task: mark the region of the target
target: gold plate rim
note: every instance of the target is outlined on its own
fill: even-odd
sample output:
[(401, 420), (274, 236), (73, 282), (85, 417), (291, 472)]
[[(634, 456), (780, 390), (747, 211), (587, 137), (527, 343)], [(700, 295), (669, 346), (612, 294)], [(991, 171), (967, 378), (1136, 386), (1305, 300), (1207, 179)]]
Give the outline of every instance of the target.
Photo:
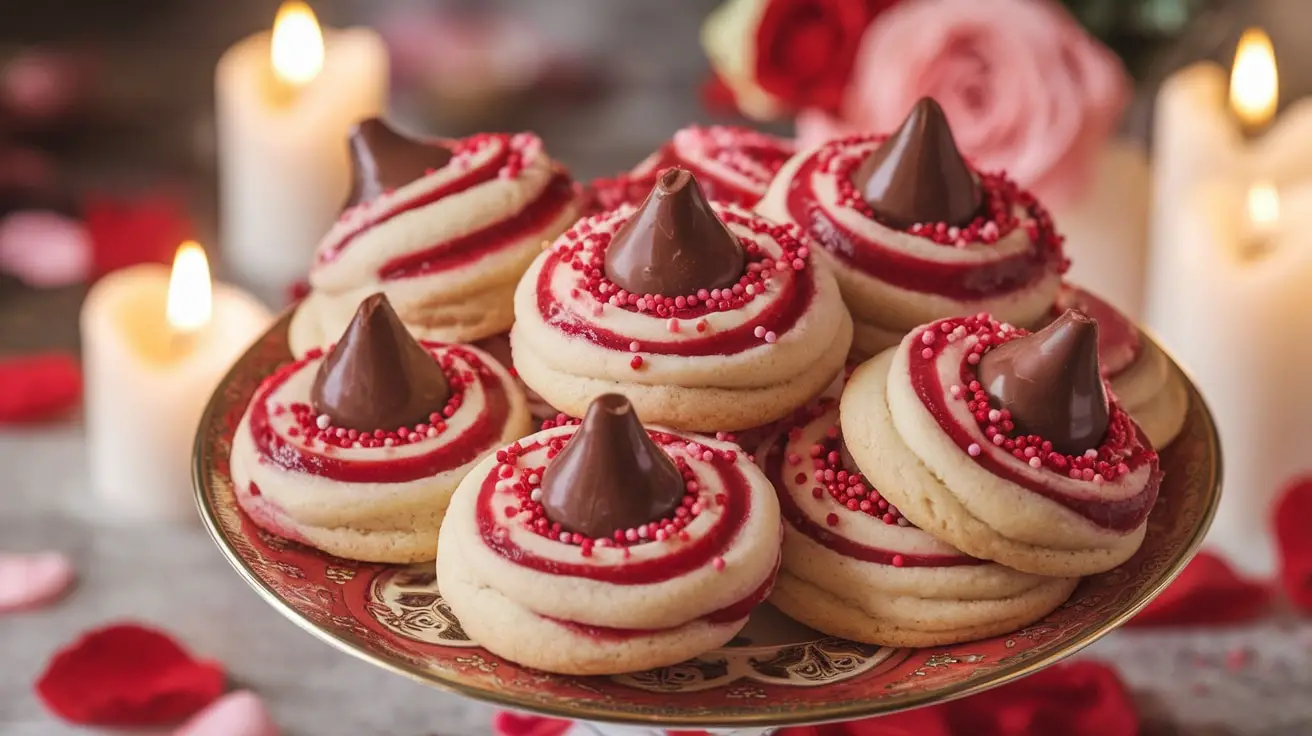
[[(906, 693), (829, 707), (816, 707), (785, 714), (736, 715), (728, 718), (707, 714), (667, 715), (634, 713), (600, 707), (558, 706), (475, 686), (385, 658), (357, 646), (351, 640), (317, 626), (258, 578), (221, 529), (206, 486), (213, 461), (207, 449), (206, 430), (217, 418), (223, 394), (235, 379), (250, 350), (226, 373), (207, 402), (193, 446), (192, 481), (198, 510), (205, 528), (231, 566), (262, 599), (295, 625), (340, 651), (384, 669), (433, 687), (499, 707), (559, 718), (680, 729), (718, 729), (769, 728), (852, 720), (898, 712), (966, 697), (1022, 678), (1074, 655), (1128, 621), (1175, 580), (1198, 551), (1219, 506), (1223, 473), (1219, 436), (1211, 411), (1191, 377), (1152, 336), (1144, 336), (1169, 358), (1173, 368), (1185, 381), (1191, 403), (1196, 401), (1205, 425), (1211, 484), (1206, 508), (1186, 545), (1157, 582), (1147, 588), (1119, 614), (1064, 644), (1060, 649), (991, 672), (987, 679), (949, 684), (930, 691)], [(290, 308), (251, 347), (265, 343), (277, 330), (285, 332), (291, 316)]]

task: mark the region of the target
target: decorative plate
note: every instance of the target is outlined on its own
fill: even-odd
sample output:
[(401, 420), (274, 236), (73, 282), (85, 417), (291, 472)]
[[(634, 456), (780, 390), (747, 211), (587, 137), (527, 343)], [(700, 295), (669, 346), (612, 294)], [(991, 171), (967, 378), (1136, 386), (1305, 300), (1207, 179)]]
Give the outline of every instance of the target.
[(725, 647), (679, 665), (612, 677), (565, 677), (527, 669), (493, 655), (470, 641), (435, 586), (434, 565), (392, 566), (342, 560), (266, 533), (253, 525), (235, 503), (228, 464), (231, 439), (248, 402), (263, 377), (288, 358), (285, 316), (241, 358), (219, 386), (203, 417), (195, 449), (194, 478), (200, 512), (212, 536), (237, 571), (271, 605), (306, 630), (342, 650), (384, 668), (457, 693), (505, 707), (582, 720), (657, 725), (673, 728), (748, 728), (860, 718), (964, 696), (1024, 676), (1076, 652), (1117, 627), (1142, 608), (1177, 575), (1201, 542), (1219, 500), (1219, 445), (1212, 417), (1191, 383), (1189, 416), (1181, 436), (1160, 454), (1165, 477), (1144, 545), (1132, 559), (1112, 571), (1085, 579), (1067, 603), (1040, 622), (1006, 636), (933, 649), (888, 649), (825, 636), (790, 620), (766, 604), (756, 610), (745, 630)]

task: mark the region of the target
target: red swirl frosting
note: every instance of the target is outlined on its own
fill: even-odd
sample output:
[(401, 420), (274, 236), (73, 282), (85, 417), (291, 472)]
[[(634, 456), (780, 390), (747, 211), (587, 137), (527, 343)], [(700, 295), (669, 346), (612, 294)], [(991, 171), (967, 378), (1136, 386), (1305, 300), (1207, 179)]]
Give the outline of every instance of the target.
[(945, 319), (931, 323), (907, 337), (910, 382), (912, 390), (945, 434), (980, 467), (996, 476), (1061, 505), (1099, 527), (1117, 532), (1130, 532), (1143, 524), (1156, 499), (1161, 478), (1157, 456), (1127, 413), (1113, 400), (1110, 404), (1109, 426), (1101, 445), (1080, 455), (1067, 455), (1054, 451), (1050, 442), (1036, 435), (1016, 435), (1009, 411), (992, 406), (977, 377), (975, 367), (990, 349), (1030, 333), (980, 314), (972, 317)]
[[(613, 237), (635, 210), (629, 206), (580, 221), (553, 245), (536, 276), (536, 310), (542, 322), (561, 332), (609, 350), (635, 353), (635, 370), (641, 368), (642, 355), (713, 356), (741, 353), (779, 341), (798, 321), (811, 304), (817, 289), (815, 272), (809, 249), (793, 226), (778, 225), (729, 203), (712, 203), (716, 213), (741, 240), (747, 255), (747, 272), (731, 287), (675, 296), (627, 293), (603, 274), (605, 252)], [(720, 313), (742, 315), (733, 327), (712, 330), (706, 317)], [(634, 327), (622, 333), (612, 328), (607, 315), (616, 311), (633, 316), (624, 322)]]
[[(759, 459), (776, 490), (782, 516), (792, 529), (835, 553), (861, 562), (898, 567), (950, 567), (988, 563), (955, 551), (916, 528), (891, 505), (851, 462), (844, 448), (838, 424), (837, 400), (825, 398), (800, 410), (762, 450)], [(859, 530), (869, 523), (852, 524), (858, 513), (894, 529), (880, 535), (893, 543), (886, 546), (870, 543)]]
[(651, 190), (660, 174), (672, 167), (686, 168), (695, 175), (710, 199), (752, 207), (763, 197), (770, 182), (794, 151), (790, 141), (749, 129), (729, 126), (702, 126), (692, 125), (677, 131), (674, 136), (630, 171), (613, 178), (596, 179), (590, 186), (590, 199), (586, 212), (596, 213), (617, 208), (624, 204), (639, 205)]
[[(447, 165), (402, 188), (386, 192), (379, 198), (347, 209), (318, 249), (314, 269), (318, 270), (333, 262), (365, 232), (403, 215), (494, 181), (514, 179), (529, 161), (542, 155), (542, 142), (533, 134), (483, 134), (448, 142), (454, 156)], [(556, 172), (536, 194), (517, 210), (467, 233), (430, 244), (382, 263), (375, 274), (380, 281), (403, 279), (441, 271), (468, 263), (500, 249), (515, 245), (525, 236), (541, 230), (575, 204), (579, 195), (568, 173), (558, 166)]]
[(1033, 285), (1049, 273), (1066, 271), (1068, 263), (1049, 214), (1032, 195), (1001, 174), (975, 172), (983, 199), (982, 213), (961, 227), (941, 223), (916, 223), (904, 228), (892, 228), (880, 222), (852, 180), (855, 173), (887, 137), (862, 135), (832, 141), (804, 156), (787, 184), (784, 203), (788, 215), (843, 264), (878, 280), (909, 291), (938, 295), (961, 301), (976, 301), (1006, 294)]
[(284, 365), (263, 382), (252, 401), (248, 422), (260, 462), (291, 471), (349, 483), (404, 483), (460, 467), (479, 458), (501, 442), (511, 411), (507, 382), (474, 352), (462, 346), (426, 342), (422, 344), (442, 368), (452, 392), (446, 406), (429, 416), (429, 421), (410, 427), (379, 428), (371, 432), (330, 426), (325, 415), (317, 416), (309, 403), (309, 387), (324, 355), (318, 350), (303, 359)]

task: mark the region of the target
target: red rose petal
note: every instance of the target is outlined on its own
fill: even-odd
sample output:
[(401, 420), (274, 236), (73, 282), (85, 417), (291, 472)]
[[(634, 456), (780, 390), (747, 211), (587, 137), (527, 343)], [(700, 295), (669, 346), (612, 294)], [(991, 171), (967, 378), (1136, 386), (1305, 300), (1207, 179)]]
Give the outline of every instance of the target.
[(1173, 583), (1127, 624), (1131, 626), (1199, 626), (1234, 624), (1258, 618), (1270, 604), (1270, 592), (1266, 586), (1239, 577), (1224, 559), (1207, 552), (1200, 552)]
[(171, 638), (155, 630), (131, 623), (114, 625), (90, 632), (57, 653), (35, 684), (37, 694), (53, 713), (72, 723), (106, 726), (155, 726), (175, 723), (195, 714), (221, 695), (225, 686), (225, 675), (219, 664), (194, 659)]
[(493, 716), (493, 730), (501, 736), (562, 736), (572, 725), (573, 721), (519, 713), (508, 711), (500, 711)]
[(42, 353), (0, 360), (0, 425), (41, 421), (56, 417), (76, 406), (80, 400), (82, 387), (80, 367), (73, 355), (62, 353)]
[(1287, 596), (1302, 611), (1312, 613), (1312, 477), (1296, 479), (1282, 493), (1275, 507), (1274, 525), (1278, 551), (1280, 579)]
[(93, 249), (92, 277), (97, 278), (117, 269), (142, 263), (171, 264), (178, 245), (193, 237), (194, 227), (188, 216), (185, 203), (170, 195), (151, 194), (133, 199), (118, 199), (102, 196), (89, 197), (84, 206), (84, 216)]
[(34, 609), (57, 599), (71, 586), (75, 576), (73, 565), (66, 556), (58, 552), (46, 552), (34, 554), (0, 554), (0, 613)]

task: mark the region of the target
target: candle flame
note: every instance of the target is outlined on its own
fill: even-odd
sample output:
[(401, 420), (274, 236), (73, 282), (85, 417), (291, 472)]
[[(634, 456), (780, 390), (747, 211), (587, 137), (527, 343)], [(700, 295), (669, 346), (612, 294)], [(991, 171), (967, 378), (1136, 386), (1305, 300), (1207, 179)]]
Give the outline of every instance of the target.
[(298, 0), (287, 0), (279, 9), (274, 23), (271, 44), (271, 56), (274, 73), (282, 82), (295, 86), (302, 86), (314, 80), (321, 72), (324, 62), (324, 42), (321, 30), (315, 15), (307, 4)]
[(1255, 128), (1260, 127), (1269, 122), (1276, 112), (1278, 100), (1278, 72), (1273, 48), (1270, 38), (1260, 28), (1249, 28), (1242, 34), (1237, 48), (1231, 75), (1229, 93), (1231, 107), (1243, 125)]
[(201, 246), (193, 241), (186, 241), (178, 248), (174, 260), (167, 294), (166, 317), (170, 326), (180, 333), (195, 333), (210, 322), (212, 309), (212, 288), (207, 258)]

